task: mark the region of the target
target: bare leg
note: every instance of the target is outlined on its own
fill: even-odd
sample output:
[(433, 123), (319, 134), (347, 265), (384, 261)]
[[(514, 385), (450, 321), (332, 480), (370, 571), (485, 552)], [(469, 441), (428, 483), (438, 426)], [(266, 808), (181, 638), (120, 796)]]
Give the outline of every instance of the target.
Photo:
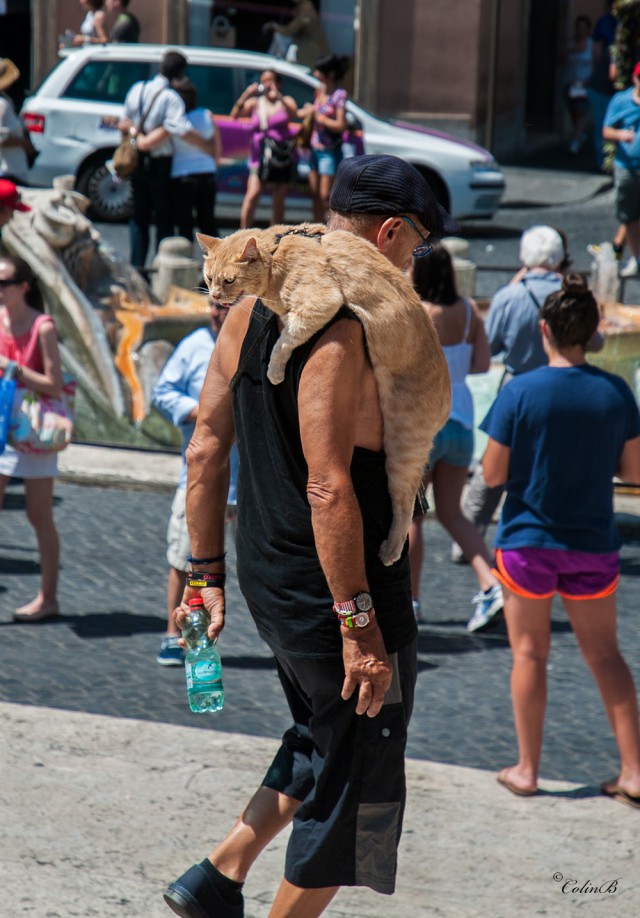
[(492, 571), (489, 554), (481, 534), (476, 526), (465, 517), (460, 505), (463, 488), (467, 478), (467, 469), (442, 462), (437, 462), (432, 472), (433, 489), (436, 514), (439, 521), (461, 548), (467, 560), (472, 566), (481, 590), (487, 590), (498, 582)]
[(519, 750), (519, 762), (501, 773), (515, 786), (523, 790), (535, 789), (537, 784), (542, 743), (547, 691), (546, 668), (550, 645), (550, 616), (552, 599), (529, 599), (516, 595), (503, 586), (505, 615), (513, 658), (511, 681), (512, 702)]
[(288, 185), (284, 183), (277, 183), (272, 186), (272, 225), (284, 224), (285, 204), (285, 200), (288, 189)]
[(640, 224), (637, 220), (626, 225), (626, 239), (630, 254), (637, 259), (640, 258)]
[(167, 636), (178, 636), (180, 633), (173, 616), (174, 610), (180, 605), (184, 592), (186, 580), (186, 573), (170, 566), (167, 582)]
[(617, 230), (613, 240), (613, 244), (622, 248), (624, 247), (626, 240), (626, 224), (620, 224)]
[(593, 600), (563, 600), (582, 653), (597, 683), (618, 747), (621, 765), (619, 778), (616, 782), (622, 789), (635, 796), (640, 795), (640, 732), (636, 691), (632, 675), (618, 648), (616, 634), (616, 602), (615, 595)]
[(209, 858), (214, 865), (222, 874), (240, 883), (244, 881), (251, 866), (261, 852), (279, 832), (289, 824), (301, 802), (262, 785), (254, 795), (240, 817), (225, 838), (214, 850)]
[(320, 223), (326, 221), (329, 209), (329, 200), (332, 188), (335, 180), (335, 176), (322, 175), (319, 177), (318, 210), (317, 219)]
[(312, 198), (314, 222), (319, 223), (324, 221), (325, 217), (325, 213), (322, 201), (320, 195), (320, 175), (315, 171), (310, 171), (308, 178), (309, 186)]
[(240, 229), (252, 228), (253, 224), (255, 212), (261, 196), (262, 188), (262, 183), (256, 174), (249, 174), (245, 196), (242, 203)]
[(281, 884), (269, 914), (269, 918), (318, 918), (339, 890), (339, 887), (332, 887), (309, 889), (304, 889), (294, 886), (284, 879)]
[(41, 588), (36, 597), (17, 611), (24, 615), (32, 614), (37, 615), (43, 612), (50, 611), (57, 607), (57, 586), (59, 566), (59, 540), (53, 517), (53, 478), (25, 479), (26, 508), (27, 518), (35, 531), (38, 544), (41, 569)]

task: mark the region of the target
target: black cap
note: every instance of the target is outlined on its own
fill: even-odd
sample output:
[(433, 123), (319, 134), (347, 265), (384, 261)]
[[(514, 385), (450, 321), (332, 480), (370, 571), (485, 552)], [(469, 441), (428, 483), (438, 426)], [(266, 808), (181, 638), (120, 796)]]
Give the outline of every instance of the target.
[(427, 231), (438, 237), (457, 232), (460, 226), (438, 203), (430, 187), (417, 169), (399, 157), (385, 154), (368, 154), (344, 159), (338, 167), (329, 203), (330, 209), (344, 214), (355, 213), (366, 213), (392, 216), (403, 213), (417, 215)]

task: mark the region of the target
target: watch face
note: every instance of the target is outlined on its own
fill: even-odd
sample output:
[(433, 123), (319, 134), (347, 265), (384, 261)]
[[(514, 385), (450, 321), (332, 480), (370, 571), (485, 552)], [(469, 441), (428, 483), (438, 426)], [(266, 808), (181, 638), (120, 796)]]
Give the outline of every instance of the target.
[(355, 598), (355, 603), (358, 610), (364, 612), (368, 611), (372, 608), (373, 604), (372, 598), (370, 594), (366, 592), (360, 592)]
[(353, 620), (356, 627), (364, 627), (368, 624), (370, 620), (369, 616), (367, 612), (360, 612), (353, 616)]

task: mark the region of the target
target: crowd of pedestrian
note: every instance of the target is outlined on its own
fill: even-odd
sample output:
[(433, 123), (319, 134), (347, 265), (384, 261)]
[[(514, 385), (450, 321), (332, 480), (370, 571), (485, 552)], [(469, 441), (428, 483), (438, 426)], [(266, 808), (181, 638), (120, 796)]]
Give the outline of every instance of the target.
[[(284, 875), (270, 916), (320, 916), (342, 885), (359, 885), (392, 894), (405, 800), (404, 753), (417, 673), (417, 625), (429, 620), (428, 603), (419, 595), (422, 566), (431, 563), (420, 516), (414, 520), (401, 559), (385, 567), (377, 555), (392, 515), (382, 448), (383, 419), (363, 329), (347, 305), (311, 340), (293, 352), (281, 387), (270, 384), (266, 368), (282, 327), (261, 300), (248, 296), (234, 307), (210, 299), (210, 323), (181, 341), (163, 369), (152, 394), (155, 406), (181, 431), (183, 459), (167, 530), (167, 627), (156, 660), (163, 666), (183, 665), (180, 633), (191, 598), (200, 594), (210, 617), (209, 636), (216, 639), (225, 625), (225, 523), (237, 513), (237, 579), (258, 631), (274, 655), (292, 721), (259, 789), (210, 855), (167, 886), (164, 899), (177, 915), (242, 918), (242, 886), (255, 859), (274, 837), (291, 824)], [(621, 563), (612, 505), (613, 477), (640, 484), (640, 411), (626, 382), (587, 363), (587, 352), (602, 348), (598, 306), (583, 277), (573, 271), (564, 232), (546, 225), (527, 228), (520, 240), (521, 270), (493, 296), (485, 323), (474, 300), (460, 294), (447, 246), (435, 243), (428, 258), (411, 258), (452, 225), (422, 175), (402, 159), (384, 155), (343, 157), (347, 96), (339, 85), (349, 61), (330, 54), (315, 60), (316, 96), (306, 107), (284, 93), (277, 71), (267, 70), (239, 96), (230, 115), (249, 122), (251, 143), (241, 228), (252, 227), (261, 193), (271, 189), (274, 223), (283, 222), (286, 193), (294, 174), (294, 138), (289, 121), (302, 118), (308, 144), (314, 219), (366, 238), (392, 264), (408, 273), (444, 349), (452, 391), (451, 413), (425, 460), (424, 486), (432, 485), (436, 516), (453, 538), (452, 560), (469, 562), (479, 583), (468, 631), (487, 631), (504, 614), (513, 660), (511, 690), (519, 758), (496, 778), (517, 797), (537, 795), (545, 708), (551, 602), (559, 594), (587, 663), (598, 685), (620, 755), (620, 772), (601, 786), (603, 794), (640, 809), (640, 732), (635, 684), (616, 642), (616, 591)], [(199, 102), (182, 53), (168, 51), (155, 78), (133, 84), (125, 99), (119, 130), (134, 139), (140, 158), (132, 177), (131, 264), (144, 269), (152, 243), (172, 235), (215, 234), (216, 173), (222, 147), (213, 114)], [(568, 55), (567, 102), (572, 121), (572, 153), (585, 142), (589, 110), (602, 113), (601, 136), (616, 145), (616, 201), (636, 272), (640, 267), (640, 140), (640, 63), (632, 71), (633, 86), (612, 96), (595, 76), (608, 60), (611, 30), (580, 15)], [(36, 278), (23, 261), (0, 254), (0, 372), (10, 370), (28, 389), (55, 396), (63, 382), (54, 322), (44, 314)], [(33, 623), (56, 617), (59, 544), (52, 513), (56, 457), (26, 455), (7, 447), (0, 457), (0, 500), (10, 476), (25, 480), (27, 514), (38, 540), (43, 581), (36, 597), (14, 612), (15, 621)], [(139, 28), (125, 0), (80, 0), (85, 14), (74, 44), (138, 40)], [(488, 372), (491, 356), (502, 355), (504, 370), (496, 399), (480, 426), (490, 439), (482, 462), (473, 469), (464, 503), (461, 497), (471, 469), (476, 421), (467, 376)], [(21, 178), (16, 156), (24, 145), (0, 96), (7, 132), (1, 139), (0, 228), (22, 205), (15, 182)], [(0, 91), (15, 74), (0, 60)], [(496, 515), (495, 558), (485, 541)], [(109, 39), (104, 12), (118, 13)], [(297, 18), (312, 24), (301, 0)]]

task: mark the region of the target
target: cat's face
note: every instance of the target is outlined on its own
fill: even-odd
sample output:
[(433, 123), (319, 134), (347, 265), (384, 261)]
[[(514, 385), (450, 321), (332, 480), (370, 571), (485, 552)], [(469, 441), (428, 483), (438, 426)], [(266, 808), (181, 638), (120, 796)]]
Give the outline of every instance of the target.
[(218, 239), (201, 235), (197, 237), (205, 255), (203, 271), (204, 279), (210, 294), (210, 299), (227, 307), (233, 306), (246, 296), (260, 296), (264, 294), (268, 282), (269, 270), (259, 251), (255, 237), (247, 230), (222, 239)]

